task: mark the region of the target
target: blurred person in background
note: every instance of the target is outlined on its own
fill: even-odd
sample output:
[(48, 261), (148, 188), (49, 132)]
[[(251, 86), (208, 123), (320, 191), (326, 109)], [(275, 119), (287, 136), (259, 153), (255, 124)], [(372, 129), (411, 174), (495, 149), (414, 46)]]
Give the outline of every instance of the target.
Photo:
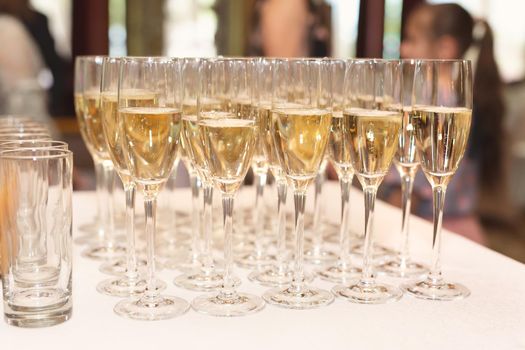
[[(436, 5), (424, 4), (417, 8), (409, 15), (400, 51), (402, 58), (452, 59), (472, 59), (473, 71), (473, 115), (470, 138), (467, 150), (459, 168), (448, 187), (445, 206), (444, 227), (480, 243), (486, 243), (477, 212), (477, 206), (480, 190), (501, 189), (501, 182), (504, 178), (503, 153), (503, 143), (504, 135), (503, 128), (504, 106), (502, 91), (502, 83), (495, 60), (493, 50), (493, 37), (491, 29), (485, 21), (473, 19), (467, 11), (457, 4), (440, 4)], [(419, 171), (414, 185), (413, 202), (413, 213), (430, 219), (432, 215), (432, 194), (431, 189), (423, 174)], [(399, 202), (400, 192), (396, 190), (386, 197), (392, 202)], [(390, 180), (395, 175), (391, 171)]]
[(281, 57), (324, 57), (330, 55), (330, 6), (321, 1), (307, 0), (257, 0), (255, 5), (252, 34), (249, 39), (249, 55), (254, 56)]
[[(62, 116), (67, 115), (73, 115), (72, 97), (72, 78), (70, 73), (72, 69), (71, 63), (60, 56), (55, 49), (55, 43), (49, 29), (48, 20), (46, 16), (31, 7), (29, 0), (0, 0), (0, 15), (8, 15), (16, 19), (20, 22), (32, 41), (37, 50), (39, 58), (42, 63), (42, 67), (36, 76), (36, 80), (42, 88), (48, 90), (48, 95), (47, 110), (50, 114)], [(4, 47), (2, 51), (6, 51)]]
[(47, 121), (47, 112), (45, 91), (38, 82), (39, 75), (43, 68), (43, 61), (36, 45), (21, 22), (13, 16), (0, 14), (0, 42), (2, 45), (0, 52), (0, 114), (9, 114), (28, 115), (39, 121)]

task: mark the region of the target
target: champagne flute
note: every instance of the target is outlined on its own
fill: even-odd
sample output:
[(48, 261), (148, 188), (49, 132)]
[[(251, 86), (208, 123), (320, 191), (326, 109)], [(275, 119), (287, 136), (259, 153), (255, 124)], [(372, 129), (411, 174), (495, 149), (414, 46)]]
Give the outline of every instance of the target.
[[(192, 290), (211, 291), (220, 289), (223, 283), (223, 274), (216, 269), (212, 253), (212, 212), (213, 185), (205, 163), (203, 143), (199, 133), (197, 104), (200, 88), (200, 72), (203, 59), (195, 58), (188, 58), (183, 60), (182, 72), (183, 80), (183, 105), (182, 110), (183, 114), (181, 136), (181, 143), (183, 150), (185, 163), (190, 170), (190, 180), (192, 187), (193, 223), (192, 244), (190, 260), (181, 266), (185, 268), (190, 267), (189, 271), (175, 278), (174, 283), (180, 287)], [(200, 212), (198, 202), (198, 183), (202, 181), (203, 191), (203, 239), (200, 243)], [(199, 102), (202, 110), (213, 110), (222, 106), (218, 100), (201, 98)], [(233, 283), (237, 286), (241, 280), (235, 279)]]
[(269, 290), (263, 296), (268, 303), (287, 308), (300, 309), (314, 308), (330, 304), (334, 299), (332, 294), (328, 291), (307, 285), (304, 280), (303, 262), (304, 256), (304, 215), (307, 187), (315, 179), (324, 156), (329, 136), (332, 116), (330, 110), (320, 107), (322, 101), (323, 92), (332, 89), (325, 74), (326, 70), (322, 68), (327, 62), (319, 59), (304, 59), (288, 60), (275, 60), (273, 74), (272, 109), (272, 123), (271, 128), (276, 151), (282, 169), (294, 192), (295, 216), (295, 247), (293, 276), (291, 286)]
[[(147, 239), (147, 265), (148, 269), (146, 289), (140, 298), (123, 300), (116, 305), (114, 310), (119, 316), (142, 320), (157, 320), (175, 317), (188, 311), (189, 304), (181, 298), (160, 294), (155, 278), (156, 201), (158, 194), (170, 176), (177, 156), (181, 121), (181, 82), (179, 61), (162, 57), (146, 58), (123, 58), (120, 63), (120, 72), (118, 88), (118, 111), (119, 133), (122, 137), (122, 147), (128, 171), (142, 193), (144, 198), (146, 235)], [(137, 106), (124, 96), (127, 89), (135, 89), (146, 90), (155, 97), (153, 105)]]
[(256, 312), (264, 308), (264, 301), (259, 297), (250, 294), (237, 292), (232, 274), (233, 264), (233, 210), (234, 198), (244, 179), (249, 168), (255, 150), (257, 128), (251, 112), (240, 117), (229, 111), (228, 104), (224, 103), (222, 108), (212, 108), (199, 102), (208, 99), (215, 99), (221, 95), (230, 101), (241, 98), (242, 88), (249, 86), (251, 60), (243, 59), (211, 59), (203, 62), (201, 69), (201, 79), (198, 106), (199, 133), (203, 144), (203, 153), (207, 171), (214, 184), (222, 193), (224, 228), (224, 254), (225, 266), (223, 284), (218, 294), (200, 296), (193, 300), (192, 305), (196, 311), (215, 316), (240, 316)]
[[(263, 285), (273, 286), (277, 287), (291, 284), (293, 277), (293, 273), (289, 266), (287, 259), (288, 255), (286, 244), (286, 212), (287, 182), (278, 159), (275, 146), (273, 141), (271, 125), (272, 117), (271, 111), (273, 71), (274, 59), (259, 58), (256, 64), (256, 84), (255, 99), (254, 101), (257, 124), (259, 128), (259, 136), (262, 142), (263, 151), (268, 163), (271, 172), (274, 177), (276, 182), (278, 198), (277, 205), (277, 223), (274, 228), (277, 239), (277, 251), (275, 261), (270, 265), (262, 269), (254, 271), (248, 276), (250, 280), (257, 282)], [(311, 274), (306, 277), (311, 281)]]
[(402, 288), (409, 294), (419, 298), (435, 300), (452, 300), (464, 298), (470, 295), (470, 291), (463, 285), (445, 281), (442, 276), (441, 269), (442, 220), (446, 189), (449, 182), (456, 171), (465, 152), (469, 136), (472, 114), (472, 70), (470, 61), (464, 60), (422, 60), (417, 62), (414, 80), (412, 108), (414, 116), (417, 152), (419, 157), (422, 170), (432, 186), (433, 194), (434, 219), (432, 246), (432, 262), (429, 274), (424, 280), (403, 285)]
[(422, 264), (411, 260), (409, 248), (409, 224), (411, 204), (411, 198), (414, 180), (416, 174), (419, 166), (416, 149), (414, 113), (412, 111), (412, 93), (416, 60), (401, 60), (401, 67), (401, 104), (391, 108), (402, 110), (403, 116), (398, 149), (393, 161), (395, 166), (401, 177), (402, 205), (401, 243), (399, 251), (396, 255), (389, 258), (378, 267), (379, 271), (394, 277), (419, 277), (427, 273), (428, 268)]
[(321, 269), (317, 274), (323, 279), (333, 282), (340, 283), (351, 278), (355, 278), (357, 274), (361, 273), (361, 269), (354, 266), (351, 260), (350, 249), (350, 232), (349, 227), (350, 205), (350, 191), (354, 174), (351, 157), (351, 141), (349, 137), (350, 127), (350, 119), (343, 114), (344, 97), (346, 92), (344, 89), (344, 78), (347, 65), (353, 64), (353, 61), (335, 60), (331, 60), (328, 67), (330, 71), (332, 87), (331, 107), (332, 109), (332, 120), (330, 137), (328, 145), (328, 152), (333, 165), (338, 175), (341, 192), (341, 222), (339, 235), (340, 253), (337, 261)]
[(114, 210), (112, 197), (114, 188), (114, 168), (105, 143), (101, 120), (100, 103), (100, 88), (103, 56), (82, 56), (77, 58), (76, 65), (76, 73), (78, 77), (78, 85), (75, 97), (75, 103), (79, 111), (77, 115), (82, 136), (88, 150), (91, 154), (95, 165), (97, 180), (98, 197), (99, 215), (98, 219), (100, 224), (97, 229), (98, 236), (93, 245), (83, 251), (82, 255), (89, 258), (107, 260), (117, 258), (125, 254), (125, 249), (115, 242)]
[(389, 106), (399, 104), (399, 94), (400, 74), (398, 61), (369, 60), (357, 60), (348, 65), (345, 76), (345, 102), (343, 116), (347, 121), (348, 125), (347, 136), (350, 140), (350, 156), (355, 173), (363, 188), (365, 204), (365, 228), (363, 262), (362, 274), (360, 280), (347, 282), (348, 284), (337, 285), (333, 289), (334, 294), (353, 302), (368, 304), (378, 304), (399, 299), (403, 294), (398, 288), (385, 284), (376, 281), (373, 265), (374, 240), (373, 233), (374, 208), (377, 190), (389, 169), (397, 148), (402, 119), (402, 113), (397, 110), (389, 110)]
[[(256, 145), (252, 162), (252, 167), (254, 175), (254, 180), (256, 192), (255, 199), (255, 206), (252, 211), (253, 217), (253, 226), (254, 240), (253, 249), (249, 252), (242, 254), (236, 258), (237, 265), (247, 268), (260, 268), (272, 264), (275, 260), (275, 256), (266, 252), (265, 235), (265, 207), (263, 197), (265, 184), (266, 186), (268, 167), (268, 162), (264, 152), (264, 144), (260, 124), (256, 134)], [(257, 75), (257, 58), (250, 61), (248, 74), (250, 75), (243, 84), (236, 86), (237, 91), (232, 94), (238, 97), (232, 98), (232, 111), (238, 118), (245, 119), (254, 119), (258, 125), (257, 107), (259, 91)]]
[[(143, 294), (146, 287), (146, 280), (139, 277), (138, 261), (135, 243), (135, 228), (134, 224), (135, 208), (135, 190), (136, 186), (127, 167), (122, 140), (123, 136), (119, 127), (118, 105), (119, 101), (118, 80), (121, 59), (105, 57), (103, 62), (101, 84), (100, 110), (103, 129), (107, 148), (115, 169), (122, 182), (125, 194), (126, 206), (126, 259), (119, 259), (105, 263), (100, 268), (102, 272), (122, 275), (119, 277), (105, 280), (98, 284), (97, 289), (100, 293), (113, 296), (124, 297)], [(132, 107), (143, 107), (154, 106), (155, 100), (155, 95), (144, 90), (136, 89), (121, 89), (120, 98), (126, 100), (126, 105)], [(145, 261), (142, 260), (141, 266), (145, 266)]]

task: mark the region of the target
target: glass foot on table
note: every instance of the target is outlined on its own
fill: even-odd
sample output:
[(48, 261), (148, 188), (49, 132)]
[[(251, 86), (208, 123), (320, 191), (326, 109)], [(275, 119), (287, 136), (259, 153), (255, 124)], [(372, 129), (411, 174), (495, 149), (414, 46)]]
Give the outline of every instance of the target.
[(242, 255), (235, 259), (237, 265), (243, 268), (249, 269), (267, 266), (275, 263), (276, 257), (270, 254), (258, 254), (254, 252), (250, 252), (252, 253), (247, 253)]
[(331, 282), (338, 283), (342, 283), (349, 280), (358, 278), (362, 274), (362, 269), (358, 267), (348, 265), (338, 264), (334, 264), (317, 271), (317, 275), (322, 279)]
[(151, 321), (156, 320), (160, 320), (172, 318), (185, 314), (189, 308), (189, 303), (182, 299), (177, 297), (164, 295), (152, 297), (144, 296), (139, 299), (129, 299), (121, 301), (114, 307), (114, 312), (120, 316), (127, 318), (138, 320), (147, 320)]
[(430, 278), (426, 278), (425, 280), (402, 285), (401, 287), (407, 294), (418, 298), (430, 300), (435, 300), (448, 301), (466, 298), (470, 295), (470, 290), (466, 287), (460, 284), (452, 283), (448, 283), (442, 280), (434, 280)]
[[(103, 263), (99, 268), (99, 271), (105, 274), (116, 276), (124, 276), (127, 271), (127, 262), (125, 258), (122, 258), (117, 260)], [(137, 269), (140, 271), (144, 271), (147, 266), (146, 260), (141, 258), (137, 258)]]
[(298, 288), (290, 287), (282, 289), (273, 289), (266, 292), (263, 296), (264, 300), (268, 303), (274, 305), (285, 308), (294, 309), (310, 309), (330, 305), (334, 300), (334, 296), (328, 291), (308, 286)]
[(399, 288), (385, 284), (381, 284), (373, 282), (368, 283), (360, 281), (356, 281), (347, 285), (336, 285), (331, 291), (337, 296), (348, 300), (355, 303), (368, 304), (380, 304), (399, 300), (402, 296), (402, 292)]
[[(250, 281), (258, 283), (265, 286), (275, 287), (279, 287), (286, 286), (291, 284), (293, 280), (293, 272), (289, 269), (280, 269), (277, 267), (273, 266), (266, 269), (259, 271), (254, 271), (249, 274), (248, 278)], [(308, 283), (313, 280), (313, 275), (309, 273), (304, 273), (304, 277), (303, 282)]]
[(114, 245), (110, 246), (106, 245), (99, 245), (87, 248), (80, 254), (84, 257), (89, 258), (95, 260), (114, 260), (123, 257), (126, 253), (125, 247), (118, 245)]
[(384, 274), (392, 277), (405, 278), (415, 278), (424, 277), (428, 273), (428, 269), (425, 265), (415, 262), (408, 260), (403, 263), (399, 257), (394, 257), (377, 266), (378, 273)]
[[(174, 280), (174, 284), (179, 287), (190, 290), (199, 291), (212, 291), (219, 290), (223, 285), (223, 274), (213, 271), (208, 273), (201, 271), (196, 271), (187, 273), (177, 276)], [(238, 278), (233, 278), (233, 286), (235, 287), (241, 284), (241, 280)]]
[[(383, 245), (374, 244), (374, 250), (373, 259), (384, 259), (397, 254), (395, 251), (389, 248), (382, 246)], [(360, 257), (364, 256), (363, 255), (363, 252), (364, 244), (362, 242), (355, 244), (351, 249), (351, 253)]]
[(235, 292), (231, 294), (225, 294), (221, 293), (214, 295), (205, 295), (195, 298), (192, 303), (193, 309), (198, 312), (209, 315), (223, 317), (243, 316), (255, 313), (263, 309), (265, 304), (263, 299), (257, 296), (251, 294)]
[(304, 256), (305, 262), (313, 264), (324, 264), (332, 262), (337, 260), (338, 255), (332, 251), (321, 248), (322, 249), (316, 248), (317, 249), (312, 248), (305, 251)]
[[(114, 278), (112, 279), (108, 279), (101, 282), (97, 285), (97, 291), (102, 294), (110, 296), (121, 297), (136, 297), (142, 295), (146, 289), (147, 284), (145, 280), (141, 279), (136, 280), (132, 281), (126, 278)], [(158, 279), (155, 283), (157, 290), (162, 290), (166, 289), (166, 283)]]

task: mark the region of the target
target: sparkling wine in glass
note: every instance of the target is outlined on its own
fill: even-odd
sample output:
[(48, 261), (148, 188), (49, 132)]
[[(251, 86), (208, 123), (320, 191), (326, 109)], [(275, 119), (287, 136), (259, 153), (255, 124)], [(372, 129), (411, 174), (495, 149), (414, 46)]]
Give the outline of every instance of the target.
[(266, 292), (263, 297), (268, 303), (287, 308), (300, 309), (314, 308), (330, 304), (334, 299), (332, 294), (328, 291), (305, 284), (304, 271), (304, 216), (307, 188), (315, 179), (324, 156), (329, 137), (332, 116), (330, 110), (319, 106), (323, 91), (330, 88), (329, 80), (324, 78), (322, 66), (327, 62), (316, 59), (305, 59), (289, 60), (285, 59), (275, 61), (273, 75), (271, 129), (276, 152), (281, 168), (294, 192), (295, 216), (295, 246), (293, 276), (291, 284), (285, 287), (273, 289)]
[[(217, 294), (199, 296), (193, 300), (192, 307), (198, 312), (215, 316), (240, 316), (260, 311), (264, 306), (264, 302), (261, 298), (251, 294), (238, 292), (235, 287), (236, 283), (233, 274), (233, 212), (234, 198), (242, 183), (251, 164), (256, 145), (257, 126), (253, 118), (239, 118), (236, 114), (232, 113), (228, 102), (239, 98), (239, 88), (245, 85), (249, 75), (251, 61), (244, 59), (211, 59), (204, 62), (201, 68), (201, 79), (198, 107), (198, 121), (199, 135), (202, 140), (204, 158), (207, 174), (222, 195), (224, 226), (224, 275), (222, 287)], [(221, 99), (225, 102), (218, 106), (203, 104), (199, 101)], [(221, 82), (227, 82), (224, 86)]]
[[(399, 62), (395, 61), (371, 60), (358, 60), (348, 64), (345, 75), (345, 104), (342, 117), (348, 119), (348, 131), (347, 136), (350, 140), (350, 156), (355, 174), (363, 187), (365, 206), (365, 230), (362, 274), (360, 280), (346, 281), (334, 287), (333, 291), (336, 296), (358, 303), (371, 304), (377, 304), (397, 300), (402, 296), (402, 292), (396, 287), (376, 281), (373, 263), (374, 240), (373, 231), (374, 209), (377, 190), (387, 172), (390, 168), (393, 158), (397, 150), (399, 134), (402, 122), (402, 115), (400, 111), (389, 110), (388, 105), (399, 103)], [(357, 102), (356, 96), (368, 96), (367, 108), (363, 108)]]
[(442, 278), (441, 267), (442, 221), (445, 196), (447, 186), (458, 167), (466, 149), (471, 125), (472, 113), (472, 70), (470, 61), (462, 60), (420, 60), (416, 65), (412, 106), (414, 116), (417, 152), (422, 170), (432, 187), (433, 195), (434, 223), (432, 245), (432, 262), (429, 273), (425, 279), (403, 285), (402, 288), (409, 294), (423, 299), (440, 300), (452, 300), (464, 298), (470, 295), (470, 291), (463, 285), (446, 281)]
[[(181, 73), (179, 60), (161, 57), (157, 58), (123, 58), (120, 64), (118, 111), (119, 126), (127, 168), (131, 177), (141, 191), (144, 199), (147, 246), (147, 284), (144, 293), (137, 299), (133, 298), (119, 302), (114, 309), (117, 314), (129, 318), (143, 320), (155, 320), (171, 318), (185, 313), (190, 306), (187, 302), (177, 297), (160, 294), (155, 277), (155, 245), (157, 196), (172, 172), (178, 152), (181, 123)], [(136, 106), (130, 103), (123, 92), (128, 89), (144, 89), (155, 96), (155, 104), (147, 106)]]
[(81, 134), (85, 144), (94, 161), (97, 186), (98, 209), (98, 220), (97, 235), (94, 241), (88, 239), (93, 245), (84, 250), (82, 255), (90, 258), (107, 260), (118, 258), (125, 254), (125, 249), (115, 241), (115, 232), (113, 198), (114, 184), (114, 168), (104, 138), (102, 126), (100, 104), (100, 91), (103, 56), (81, 56), (76, 59), (75, 68), (75, 106)]
[(419, 162), (416, 151), (415, 116), (412, 109), (412, 93), (416, 60), (401, 60), (401, 104), (397, 105), (392, 105), (390, 109), (402, 111), (403, 115), (401, 132), (400, 132), (398, 149), (394, 158), (393, 162), (401, 178), (402, 204), (401, 242), (398, 253), (388, 259), (378, 267), (379, 271), (394, 277), (418, 277), (423, 275), (428, 271), (427, 267), (420, 263), (412, 260), (410, 257), (409, 240), (409, 224), (411, 204), (411, 198), (415, 176), (419, 167)]
[(328, 153), (331, 161), (338, 175), (341, 192), (341, 201), (342, 205), (340, 230), (339, 235), (340, 253), (337, 261), (324, 267), (317, 272), (318, 276), (326, 280), (333, 282), (340, 283), (356, 277), (361, 273), (361, 269), (355, 266), (352, 261), (350, 251), (351, 238), (349, 229), (350, 211), (349, 201), (350, 197), (350, 191), (354, 174), (351, 158), (351, 147), (350, 130), (351, 120), (348, 114), (343, 114), (344, 97), (344, 77), (347, 64), (352, 64), (352, 61), (336, 60), (331, 60), (327, 65), (331, 79), (332, 85), (332, 94), (329, 98), (332, 115), (332, 119), (330, 137), (328, 145)]

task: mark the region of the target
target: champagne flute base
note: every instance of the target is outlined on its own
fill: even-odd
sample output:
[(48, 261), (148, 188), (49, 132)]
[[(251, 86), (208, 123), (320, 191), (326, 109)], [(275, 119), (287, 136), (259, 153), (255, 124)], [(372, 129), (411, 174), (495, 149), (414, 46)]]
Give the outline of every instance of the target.
[(234, 292), (231, 294), (225, 294), (221, 293), (210, 296), (205, 295), (195, 298), (192, 303), (193, 309), (198, 312), (204, 314), (221, 317), (229, 317), (249, 315), (257, 312), (263, 309), (265, 304), (263, 299), (257, 296), (245, 293), (238, 293)]
[[(110, 296), (121, 297), (136, 297), (141, 295), (145, 292), (147, 284), (145, 280), (141, 279), (134, 280), (130, 280), (127, 277), (108, 279), (101, 282), (97, 285), (97, 291), (102, 294)], [(166, 283), (160, 280), (156, 280), (155, 283), (156, 289), (160, 291), (166, 289)]]
[(292, 286), (282, 289), (273, 289), (266, 292), (263, 296), (264, 300), (268, 303), (276, 306), (291, 309), (311, 309), (326, 306), (330, 304), (334, 301), (334, 296), (328, 291), (304, 285), (298, 288)]
[(347, 300), (351, 302), (365, 304), (381, 304), (399, 300), (402, 296), (402, 291), (396, 287), (385, 284), (381, 284), (374, 282), (355, 281), (347, 285), (337, 285), (331, 290), (336, 296)]
[[(396, 255), (395, 251), (391, 249), (378, 244), (374, 244), (374, 250), (372, 258), (375, 259), (383, 259), (387, 257)], [(364, 244), (362, 241), (361, 242), (354, 245), (351, 249), (351, 253), (354, 255), (361, 257), (363, 256)]]
[[(223, 287), (223, 274), (215, 271), (207, 272), (201, 270), (194, 272), (187, 273), (177, 276), (174, 280), (174, 284), (179, 287), (182, 288), (195, 291), (214, 291), (218, 290)], [(235, 287), (241, 284), (241, 280), (238, 278), (233, 278), (232, 280), (234, 288)]]
[(274, 255), (262, 253), (251, 252), (243, 255), (239, 256), (236, 260), (237, 265), (243, 268), (249, 269), (256, 268), (273, 264), (275, 262), (276, 258)]
[(345, 282), (359, 277), (362, 273), (362, 269), (348, 264), (343, 264), (339, 262), (332, 265), (327, 266), (321, 270), (317, 271), (317, 275), (322, 279), (330, 282), (339, 283), (345, 283)]
[(422, 299), (433, 300), (448, 301), (462, 299), (468, 297), (470, 294), (470, 290), (461, 284), (450, 283), (440, 280), (436, 281), (430, 278), (426, 278), (425, 280), (403, 285), (401, 287), (407, 294)]
[[(108, 275), (119, 276), (124, 276), (127, 272), (127, 261), (125, 258), (121, 258), (114, 261), (106, 262), (99, 267), (99, 271), (103, 273)], [(141, 258), (137, 258), (136, 262), (137, 264), (137, 269), (141, 272), (145, 272), (147, 265), (146, 259)]]
[(428, 273), (428, 269), (425, 265), (409, 260), (404, 261), (403, 263), (399, 257), (395, 257), (388, 260), (378, 266), (377, 269), (378, 273), (384, 274), (392, 277), (405, 278), (419, 278), (424, 276)]
[(127, 318), (138, 320), (145, 320), (150, 321), (168, 319), (183, 315), (189, 310), (189, 303), (182, 299), (177, 297), (162, 295), (151, 297), (145, 295), (139, 299), (129, 299), (121, 301), (114, 306), (114, 312), (118, 315)]
[[(293, 271), (285, 267), (280, 269), (278, 266), (272, 266), (260, 271), (254, 271), (248, 275), (248, 279), (261, 285), (273, 287), (281, 287), (286, 286), (291, 284), (293, 280)], [(313, 275), (308, 273), (304, 273), (303, 280), (304, 283), (310, 283), (313, 279)]]
[(321, 248), (312, 248), (305, 251), (304, 254), (304, 258), (307, 263), (315, 264), (317, 265), (324, 264), (336, 261), (338, 257), (338, 255), (332, 251)]
[(83, 257), (95, 260), (114, 260), (123, 257), (126, 253), (125, 247), (118, 245), (101, 244), (96, 246), (85, 249), (81, 254)]

